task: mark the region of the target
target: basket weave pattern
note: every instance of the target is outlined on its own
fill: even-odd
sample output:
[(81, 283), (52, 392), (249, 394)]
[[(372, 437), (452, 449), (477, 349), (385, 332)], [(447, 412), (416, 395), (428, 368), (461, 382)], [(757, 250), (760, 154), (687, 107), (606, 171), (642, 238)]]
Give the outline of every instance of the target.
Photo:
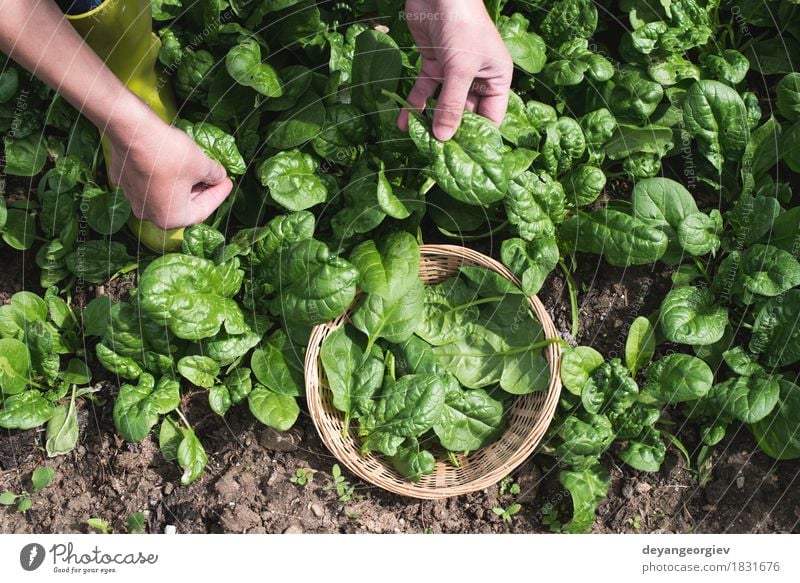
[[(342, 437), (344, 415), (333, 407), (331, 390), (326, 385), (319, 357), (321, 345), (326, 337), (345, 323), (349, 317), (345, 314), (332, 322), (315, 327), (311, 334), (305, 359), (305, 381), (309, 412), (324, 444), (339, 461), (362, 480), (397, 494), (424, 499), (439, 499), (468, 493), (486, 488), (498, 482), (526, 460), (540, 442), (552, 419), (559, 399), (561, 385), (558, 372), (561, 350), (557, 343), (550, 344), (544, 351), (550, 367), (550, 381), (548, 390), (516, 397), (508, 414), (506, 430), (497, 441), (467, 456), (456, 454), (461, 467), (455, 467), (450, 463), (438, 461), (433, 474), (422, 477), (418, 483), (409, 482), (400, 477), (387, 461), (371, 453), (365, 456), (361, 454), (356, 422), (351, 422), (348, 439)], [(477, 266), (492, 270), (519, 286), (517, 278), (500, 263), (482, 254), (462, 247), (445, 245), (423, 245), (421, 251), (420, 279), (426, 284), (435, 284), (457, 274), (460, 266)], [(528, 299), (532, 309), (541, 323), (546, 339), (559, 336), (541, 301), (535, 296)]]

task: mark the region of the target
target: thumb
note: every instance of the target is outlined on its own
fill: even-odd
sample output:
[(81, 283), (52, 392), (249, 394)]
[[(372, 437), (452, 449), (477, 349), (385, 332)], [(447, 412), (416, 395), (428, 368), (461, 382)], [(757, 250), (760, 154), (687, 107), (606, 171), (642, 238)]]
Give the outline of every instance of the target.
[(232, 181), (226, 176), (216, 184), (205, 188), (196, 186), (193, 189), (194, 196), (191, 200), (191, 206), (192, 210), (190, 224), (197, 224), (202, 222), (206, 219), (221, 205), (231, 192), (233, 187)]

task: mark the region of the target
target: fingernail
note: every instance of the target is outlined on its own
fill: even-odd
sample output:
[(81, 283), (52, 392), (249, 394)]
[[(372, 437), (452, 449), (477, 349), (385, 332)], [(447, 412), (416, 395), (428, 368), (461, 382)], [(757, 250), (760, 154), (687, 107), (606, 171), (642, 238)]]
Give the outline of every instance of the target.
[(445, 126), (438, 126), (434, 132), (437, 138), (441, 141), (448, 141), (454, 136), (456, 132), (456, 128)]

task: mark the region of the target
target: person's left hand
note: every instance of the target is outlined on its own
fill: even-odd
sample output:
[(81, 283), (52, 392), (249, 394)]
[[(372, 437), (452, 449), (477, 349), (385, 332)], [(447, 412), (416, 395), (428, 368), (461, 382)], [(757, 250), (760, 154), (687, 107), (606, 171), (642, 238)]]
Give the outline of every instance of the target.
[[(423, 111), (429, 98), (442, 86), (433, 121), (433, 135), (440, 140), (449, 140), (456, 132), (465, 109), (483, 115), (498, 125), (502, 123), (507, 107), (513, 71), (512, 59), (482, 0), (406, 0), (406, 18), (423, 60), (421, 71), (407, 100), (417, 111)], [(402, 110), (397, 125), (405, 132), (408, 128), (408, 110)]]

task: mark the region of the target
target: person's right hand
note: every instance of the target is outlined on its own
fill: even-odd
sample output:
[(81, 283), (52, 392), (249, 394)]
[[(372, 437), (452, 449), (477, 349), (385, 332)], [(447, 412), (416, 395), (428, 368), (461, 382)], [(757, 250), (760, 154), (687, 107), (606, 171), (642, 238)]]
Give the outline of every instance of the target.
[(131, 203), (133, 214), (137, 217), (151, 222), (161, 229), (172, 229), (200, 223), (212, 214), (231, 192), (233, 186), (223, 167), (204, 153), (186, 133), (165, 123), (154, 115), (148, 116), (146, 120), (128, 128), (123, 134), (111, 137), (112, 148), (110, 172), (112, 183), (120, 186)]
[[(499, 126), (502, 122), (507, 108), (513, 72), (513, 61), (482, 0), (406, 0), (406, 16), (410, 30), (422, 57), (421, 71), (407, 100), (417, 111), (423, 111), (429, 98), (442, 86), (433, 120), (433, 133), (438, 140), (449, 140), (456, 132), (465, 109), (485, 116)], [(402, 110), (397, 125), (404, 131), (408, 129), (408, 110)]]

